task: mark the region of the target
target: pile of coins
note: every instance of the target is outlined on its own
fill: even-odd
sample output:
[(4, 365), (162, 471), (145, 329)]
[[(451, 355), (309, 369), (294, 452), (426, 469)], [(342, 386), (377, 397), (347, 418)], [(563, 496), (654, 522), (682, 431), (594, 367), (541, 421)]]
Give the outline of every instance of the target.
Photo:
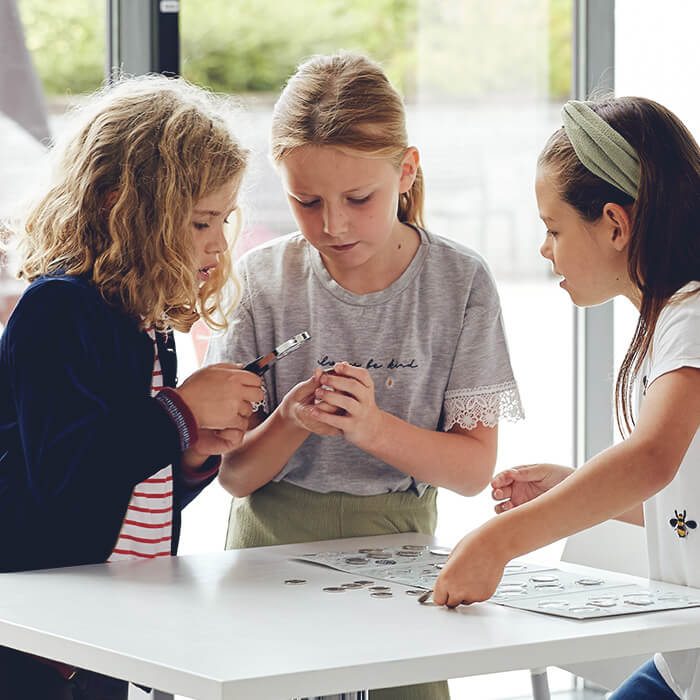
[[(427, 601), (433, 591), (427, 589), (437, 577), (452, 549), (435, 545), (421, 544), (406, 544), (395, 548), (369, 547), (343, 552), (330, 552), (302, 555), (301, 559), (312, 561), (320, 561), (334, 568), (351, 573), (356, 567), (359, 575), (376, 576), (379, 580), (387, 578), (391, 584), (397, 582), (411, 587), (404, 591), (407, 595), (416, 597), (422, 604), (433, 605)], [(390, 585), (380, 585), (375, 581), (364, 580), (323, 587), (324, 592), (337, 593), (360, 588), (367, 588), (371, 597), (379, 598), (392, 598), (393, 594)], [(411, 578), (409, 571), (416, 571), (416, 576), (422, 579), (412, 583), (401, 579)], [(288, 585), (297, 585), (297, 580), (287, 580)], [(424, 584), (428, 584), (421, 588), (415, 588)]]
[(337, 593), (351, 590), (367, 588), (371, 596), (377, 598), (391, 598), (393, 594), (389, 586), (381, 585), (375, 585), (375, 582), (370, 580), (357, 580), (351, 582), (345, 583), (338, 586), (331, 586), (323, 587), (322, 590), (329, 593)]
[[(354, 581), (345, 583), (338, 586), (327, 586), (322, 588), (323, 591), (329, 593), (341, 593), (346, 591), (367, 588), (371, 596), (377, 598), (389, 598), (394, 596), (389, 586), (376, 584), (376, 582), (371, 580), (356, 580)], [(286, 579), (283, 584), (290, 585), (301, 585), (308, 582), (304, 579)], [(419, 595), (424, 591), (416, 591), (412, 594)]]
[[(387, 566), (396, 565), (401, 558), (405, 561), (415, 560), (424, 552), (429, 549), (429, 545), (414, 545), (408, 544), (393, 552), (383, 549), (363, 548), (359, 549), (356, 555), (347, 556), (343, 558), (343, 562), (351, 566), (364, 566), (368, 564), (382, 566)], [(450, 550), (443, 548), (434, 548), (429, 551), (433, 554), (443, 556), (448, 555)], [(440, 569), (443, 565), (437, 565)]]
[(378, 585), (374, 585), (369, 587), (371, 597), (378, 598), (389, 598), (393, 596), (390, 586)]
[[(357, 580), (342, 584), (338, 586), (326, 586), (321, 589), (327, 593), (341, 593), (346, 591), (367, 588), (372, 598), (390, 598), (394, 596), (391, 587), (386, 585), (378, 584), (374, 581), (368, 580)], [(404, 592), (410, 596), (418, 597), (418, 603), (425, 604), (432, 593), (432, 590), (427, 591), (420, 589), (408, 589)], [(302, 585), (308, 582), (306, 579), (284, 579), (284, 585)]]

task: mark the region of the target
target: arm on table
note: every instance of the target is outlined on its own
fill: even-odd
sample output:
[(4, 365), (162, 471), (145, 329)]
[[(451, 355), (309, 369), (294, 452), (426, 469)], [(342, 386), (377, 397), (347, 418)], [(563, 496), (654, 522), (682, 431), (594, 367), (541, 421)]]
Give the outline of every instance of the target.
[(439, 604), (453, 605), (484, 600), (492, 595), (502, 576), (505, 564), (512, 559), (611, 518), (626, 515), (664, 487), (673, 479), (700, 424), (700, 369), (684, 367), (661, 376), (650, 385), (636, 427), (629, 438), (597, 455), (556, 486), (539, 497), (489, 521), (463, 538), (451, 555), (436, 584), (434, 599)]

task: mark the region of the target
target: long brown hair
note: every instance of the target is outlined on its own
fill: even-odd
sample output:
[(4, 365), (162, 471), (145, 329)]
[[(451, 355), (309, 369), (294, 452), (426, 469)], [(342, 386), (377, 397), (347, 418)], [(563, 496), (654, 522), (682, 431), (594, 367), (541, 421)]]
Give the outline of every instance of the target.
[(602, 215), (604, 205), (609, 202), (632, 207), (632, 230), (628, 253), (628, 274), (641, 293), (640, 314), (634, 334), (619, 371), (615, 388), (615, 401), (618, 426), (622, 434), (631, 432), (634, 422), (631, 407), (632, 384), (644, 358), (649, 351), (657, 321), (662, 310), (676, 292), (690, 282), (700, 279), (700, 152), (697, 142), (679, 119), (665, 107), (651, 100), (638, 97), (609, 98), (589, 106), (628, 141), (637, 152), (641, 167), (639, 187), (636, 200), (591, 173), (579, 161), (563, 128), (552, 134), (539, 158), (538, 164), (547, 167), (557, 183), (562, 199), (576, 209), (584, 220), (595, 223)]
[[(47, 194), (32, 208), (26, 221), (20, 277), (31, 281), (42, 275), (60, 272), (86, 276), (109, 304), (122, 309), (142, 324), (187, 331), (199, 317), (215, 328), (226, 326), (222, 306), (225, 283), (233, 281), (230, 252), (222, 253), (212, 277), (202, 286), (196, 279), (194, 248), (188, 225), (194, 203), (230, 182), (240, 181), (249, 155), (232, 134), (228, 102), (180, 79), (148, 76), (138, 78), (126, 78), (92, 96), (73, 115), (74, 126), (54, 148), (55, 172)], [(106, 203), (109, 196), (117, 197), (110, 211)]]
[[(272, 121), (270, 153), (274, 162), (280, 162), (294, 149), (307, 145), (330, 146), (366, 157), (387, 158), (398, 168), (402, 161), (408, 145), (404, 104), (399, 94), (393, 87), (380, 66), (365, 56), (350, 51), (330, 56), (314, 56), (300, 66), (288, 82), (274, 108)], [(397, 215), (401, 222), (423, 226), (424, 184), (422, 170), (419, 165), (415, 180), (410, 190), (400, 195)]]

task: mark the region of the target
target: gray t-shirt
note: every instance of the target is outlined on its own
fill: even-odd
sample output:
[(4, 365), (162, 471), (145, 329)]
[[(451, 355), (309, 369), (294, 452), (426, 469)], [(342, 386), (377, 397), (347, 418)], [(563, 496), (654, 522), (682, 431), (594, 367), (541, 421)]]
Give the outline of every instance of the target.
[[(246, 253), (236, 267), (243, 286), (242, 297), (231, 318), (228, 331), (211, 337), (204, 364), (232, 361), (245, 364), (304, 330), (313, 336), (301, 348), (278, 362), (264, 375), (265, 413), (272, 412), (291, 388), (311, 376), (316, 368), (330, 368), (338, 360), (368, 369), (374, 382), (377, 407), (423, 429), (448, 431), (454, 424), (471, 430), (479, 423), (492, 427), (502, 418), (521, 419), (522, 409), (508, 354), (499, 300), (493, 279), (481, 257), (466, 247), (420, 229), (421, 243), (408, 268), (393, 284), (380, 292), (359, 295), (342, 288), (328, 273), (319, 254), (299, 233), (283, 236)], [(357, 495), (370, 495), (414, 489), (420, 496), (428, 486), (351, 444), (341, 436), (320, 436), (311, 434), (275, 478), (318, 492), (340, 491)]]

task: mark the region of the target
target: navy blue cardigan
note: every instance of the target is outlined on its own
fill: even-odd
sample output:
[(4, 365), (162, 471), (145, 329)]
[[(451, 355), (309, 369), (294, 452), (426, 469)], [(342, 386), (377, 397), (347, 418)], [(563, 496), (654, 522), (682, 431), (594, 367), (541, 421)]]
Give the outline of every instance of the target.
[[(184, 483), (179, 465), (181, 453), (179, 432), (169, 414), (150, 394), (154, 354), (152, 341), (133, 319), (107, 305), (87, 280), (73, 276), (42, 277), (29, 286), (19, 301), (0, 340), (0, 572), (104, 562), (116, 542), (133, 487), (170, 463), (174, 466), (173, 555), (176, 551), (180, 527), (180, 511), (214, 476), (194, 486)], [(172, 334), (157, 336), (165, 386), (176, 385), (176, 357)]]

